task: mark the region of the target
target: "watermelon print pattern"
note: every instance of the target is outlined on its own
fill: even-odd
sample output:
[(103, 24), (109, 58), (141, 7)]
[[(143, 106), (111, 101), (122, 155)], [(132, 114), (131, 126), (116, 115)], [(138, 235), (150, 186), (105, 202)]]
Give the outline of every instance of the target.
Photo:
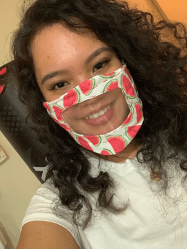
[(125, 126), (129, 124), (132, 119), (133, 115), (133, 111), (131, 111), (126, 119), (123, 123), (122, 125)]
[(100, 145), (102, 140), (100, 136), (99, 135), (97, 136), (83, 136), (90, 141), (93, 145), (97, 147), (98, 146)]
[(43, 102), (43, 106), (47, 109), (48, 112), (52, 112), (51, 111), (50, 107), (47, 103), (46, 101), (44, 104)]
[(140, 123), (141, 122), (143, 118), (143, 114), (142, 109), (140, 104), (135, 104), (136, 111), (137, 115), (137, 123)]
[(99, 154), (106, 155), (113, 155), (113, 153), (109, 150), (105, 148), (101, 151), (101, 153)]
[(116, 154), (124, 150), (126, 146), (126, 142), (123, 137), (117, 136), (119, 137), (113, 136), (108, 138), (107, 137), (107, 141), (110, 143)]
[(59, 123), (60, 126), (68, 132), (72, 131), (71, 130), (71, 128), (64, 124)]
[(71, 131), (71, 128), (68, 126), (59, 122), (56, 118), (52, 117), (53, 120), (64, 129), (69, 132)]
[(86, 81), (85, 81), (80, 84), (79, 83), (79, 88), (80, 88), (83, 94), (87, 96), (91, 93), (95, 86), (95, 79), (91, 79)]
[(131, 83), (127, 77), (125, 76), (127, 75), (122, 75), (121, 78), (121, 83), (122, 87), (124, 90), (127, 96), (131, 98), (131, 99), (136, 98), (135, 90), (134, 89), (131, 84)]
[(139, 125), (135, 125), (137, 126), (133, 126), (127, 127), (127, 135), (131, 140), (135, 137), (141, 126)]
[(54, 105), (53, 108), (53, 109), (56, 115), (57, 119), (57, 120), (62, 121), (63, 119), (62, 115), (63, 109), (59, 107)]
[(77, 135), (77, 140), (80, 145), (87, 149), (91, 151), (93, 151), (93, 150), (88, 143), (83, 137), (78, 137)]
[(103, 91), (103, 93), (113, 90), (117, 88), (118, 88), (118, 81), (116, 80), (112, 80), (108, 82), (105, 87)]
[[(105, 79), (109, 79), (117, 75), (119, 70), (116, 70), (116, 71), (108, 74), (100, 75), (100, 77)], [(122, 69), (123, 69), (123, 67), (119, 68)]]
[(128, 69), (127, 68), (126, 66), (124, 70), (125, 72), (129, 78), (130, 81), (132, 81), (132, 78)]
[[(89, 80), (83, 82), (59, 98), (53, 101), (44, 103), (43, 105), (47, 110), (49, 114), (54, 120), (57, 123), (71, 135), (78, 144), (87, 149), (103, 155), (113, 155), (118, 153), (125, 149), (125, 148), (132, 140), (136, 135), (140, 128), (144, 120), (143, 116), (142, 107), (142, 103), (138, 96), (134, 82), (125, 64), (123, 67), (110, 74), (104, 75), (98, 75), (94, 77)], [(71, 106), (91, 99), (97, 97), (102, 94), (106, 92), (113, 90), (120, 87), (125, 98), (130, 111), (128, 117), (124, 120), (123, 124), (116, 129), (106, 134), (100, 135), (90, 136), (82, 134), (78, 134), (70, 127), (63, 118), (63, 111), (64, 111)]]
[(65, 95), (64, 100), (64, 107), (67, 108), (79, 102), (80, 96), (79, 90), (78, 92), (75, 88), (71, 90)]

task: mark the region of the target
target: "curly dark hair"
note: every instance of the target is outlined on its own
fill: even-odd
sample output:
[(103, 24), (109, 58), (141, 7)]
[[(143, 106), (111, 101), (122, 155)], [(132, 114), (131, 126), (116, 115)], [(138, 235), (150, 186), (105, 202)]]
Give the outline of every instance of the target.
[[(30, 48), (31, 41), (42, 28), (58, 23), (64, 24), (74, 32), (80, 32), (83, 27), (95, 33), (100, 40), (112, 48), (119, 58), (124, 59), (136, 85), (140, 98), (143, 102), (144, 122), (136, 137), (137, 142), (142, 146), (137, 156), (140, 163), (146, 163), (147, 167), (153, 171), (165, 172), (164, 165), (168, 160), (178, 158), (177, 164), (179, 169), (187, 171), (187, 110), (186, 106), (187, 100), (187, 63), (186, 48), (187, 40), (185, 27), (180, 23), (171, 23), (164, 21), (155, 22), (153, 16), (149, 13), (134, 9), (130, 9), (127, 2), (120, 2), (116, 0), (36, 0), (27, 10), (21, 22), (20, 27), (15, 34), (13, 42), (13, 51), (16, 64), (16, 70), (19, 83), (20, 98), (27, 106), (35, 124), (41, 141), (49, 146), (47, 158), (51, 165), (47, 178), (52, 177), (54, 186), (58, 188), (61, 204), (73, 211), (73, 222), (78, 225), (78, 218), (82, 207), (86, 206), (87, 214), (81, 225), (84, 229), (92, 217), (92, 210), (89, 200), (80, 189), (88, 193), (98, 192), (98, 203), (100, 207), (116, 213), (120, 211), (112, 202), (114, 191), (110, 193), (109, 189), (114, 189), (115, 184), (107, 172), (101, 171), (97, 177), (93, 177), (89, 174), (91, 165), (89, 161), (83, 152), (84, 150), (69, 134), (51, 119), (42, 104), (43, 98), (35, 78), (34, 69)], [(165, 177), (165, 188), (167, 184), (167, 177)]]

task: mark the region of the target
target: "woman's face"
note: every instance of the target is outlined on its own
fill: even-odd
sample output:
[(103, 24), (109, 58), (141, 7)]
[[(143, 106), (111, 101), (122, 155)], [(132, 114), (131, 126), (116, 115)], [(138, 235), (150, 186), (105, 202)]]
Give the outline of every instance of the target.
[[(49, 102), (56, 99), (78, 85), (82, 82), (91, 78), (99, 74), (101, 75), (111, 73), (121, 67), (122, 65), (115, 53), (106, 44), (99, 40), (94, 34), (89, 31), (83, 34), (79, 34), (71, 31), (62, 25), (60, 24), (54, 24), (53, 26), (47, 27), (40, 31), (33, 40), (31, 46), (31, 52), (33, 57), (36, 79), (43, 95), (46, 101)], [(115, 129), (123, 123), (129, 112), (128, 106), (120, 88), (118, 88), (101, 95), (92, 99), (73, 106), (67, 109), (62, 113), (65, 120), (76, 133), (87, 135), (98, 135), (107, 133)], [(97, 114), (103, 110), (107, 112), (99, 117), (93, 116), (93, 114)], [(106, 107), (111, 108), (106, 111)]]

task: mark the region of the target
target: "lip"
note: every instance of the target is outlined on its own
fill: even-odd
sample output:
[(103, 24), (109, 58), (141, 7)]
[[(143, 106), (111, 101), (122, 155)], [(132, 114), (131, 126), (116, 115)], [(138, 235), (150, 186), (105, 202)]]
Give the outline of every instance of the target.
[(113, 102), (114, 102), (114, 98), (111, 94), (111, 92), (107, 92), (99, 96), (97, 96), (93, 98), (78, 104), (77, 108), (75, 110), (77, 114), (76, 119), (84, 119), (89, 116), (99, 112), (105, 108)]
[(110, 102), (110, 103), (102, 105), (102, 106), (97, 109), (90, 112), (86, 114), (83, 118), (83, 119), (87, 119), (85, 118), (87, 117), (94, 114), (99, 112), (104, 109), (108, 106), (114, 104)]
[[(113, 107), (113, 103), (111, 103), (111, 108), (105, 113), (101, 116), (97, 118), (91, 119), (83, 119), (85, 123), (86, 123), (93, 126), (97, 126), (106, 124), (106, 123), (112, 119), (114, 112)], [(106, 107), (110, 104), (106, 105), (104, 106)], [(102, 108), (104, 109), (103, 107), (99, 110), (102, 110)], [(94, 111), (93, 113), (95, 113)]]

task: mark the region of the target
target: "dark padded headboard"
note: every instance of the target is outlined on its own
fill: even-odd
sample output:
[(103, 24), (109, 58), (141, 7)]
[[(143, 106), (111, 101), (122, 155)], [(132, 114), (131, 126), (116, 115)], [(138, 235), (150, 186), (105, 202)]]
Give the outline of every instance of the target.
[[(25, 105), (21, 103), (18, 97), (18, 91), (15, 77), (14, 76), (14, 61), (13, 61), (1, 67), (0, 68), (0, 116), (0, 130), (7, 139), (25, 162), (42, 184), (44, 181), (45, 173), (48, 166), (45, 160), (46, 147), (39, 142), (37, 135), (29, 125), (33, 125), (32, 121), (28, 118), (28, 125), (26, 122), (26, 118), (28, 114), (28, 111)], [(5, 87), (1, 87), (4, 83)]]

